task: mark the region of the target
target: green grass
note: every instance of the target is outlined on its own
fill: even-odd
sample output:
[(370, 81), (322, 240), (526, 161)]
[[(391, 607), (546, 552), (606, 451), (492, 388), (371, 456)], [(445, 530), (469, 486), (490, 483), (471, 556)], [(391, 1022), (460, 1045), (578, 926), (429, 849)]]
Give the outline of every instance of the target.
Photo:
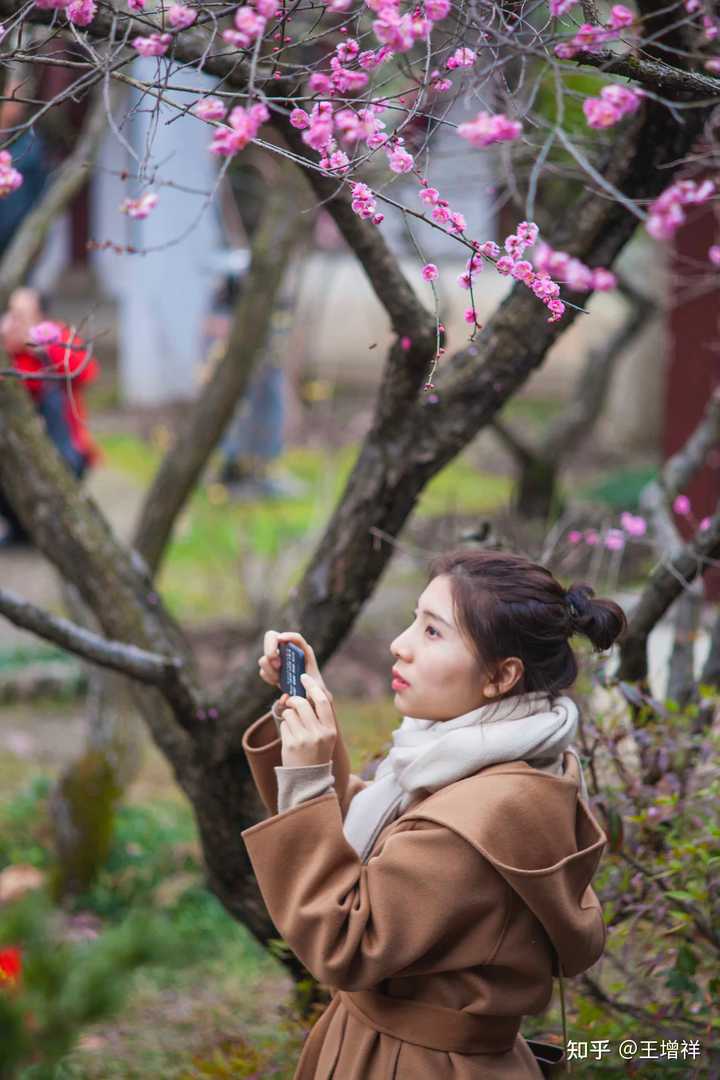
[[(275, 575), (274, 559), (297, 547), (294, 569), (285, 572), (289, 580), (273, 579), (274, 587), (286, 590), (294, 583), (310, 550), (306, 538), (316, 536), (329, 518), (347, 480), (359, 450), (352, 444), (330, 455), (320, 451), (297, 448), (287, 451), (278, 464), (307, 483), (307, 495), (295, 500), (232, 502), (225, 487), (210, 482), (199, 486), (181, 514), (159, 578), (159, 588), (171, 611), (180, 619), (247, 616), (251, 602), (244, 583), (249, 573)], [(420, 497), (416, 513), (425, 518), (455, 513), (487, 513), (508, 501), (512, 484), (504, 477), (480, 471), (462, 455), (433, 479)], [(106, 466), (122, 472), (146, 490), (160, 461), (160, 450), (129, 435), (112, 435), (100, 440)], [(245, 567), (246, 558), (251, 558), (251, 567)]]
[(617, 511), (637, 511), (640, 494), (645, 485), (657, 475), (657, 468), (653, 466), (643, 466), (643, 467), (619, 469), (607, 475), (602, 481), (591, 486), (580, 490), (579, 495), (583, 498), (602, 503)]

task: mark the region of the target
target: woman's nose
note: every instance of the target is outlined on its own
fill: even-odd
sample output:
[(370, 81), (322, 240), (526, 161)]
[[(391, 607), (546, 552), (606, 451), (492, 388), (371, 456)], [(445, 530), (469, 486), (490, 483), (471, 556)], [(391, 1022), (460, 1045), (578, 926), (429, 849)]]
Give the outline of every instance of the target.
[(391, 643), (390, 650), (393, 656), (400, 658), (407, 659), (409, 654), (409, 646), (405, 634), (401, 634)]

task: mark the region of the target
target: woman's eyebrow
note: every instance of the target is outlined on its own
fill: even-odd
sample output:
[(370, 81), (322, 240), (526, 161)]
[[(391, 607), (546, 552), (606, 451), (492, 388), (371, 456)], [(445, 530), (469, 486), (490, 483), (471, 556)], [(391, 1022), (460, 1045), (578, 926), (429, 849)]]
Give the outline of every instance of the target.
[(447, 626), (451, 629), (455, 629), (453, 625), (446, 620), (440, 616), (426, 609), (421, 609), (418, 613), (418, 609), (414, 609), (414, 613), (417, 614), (419, 613), (430, 618), (440, 622)]

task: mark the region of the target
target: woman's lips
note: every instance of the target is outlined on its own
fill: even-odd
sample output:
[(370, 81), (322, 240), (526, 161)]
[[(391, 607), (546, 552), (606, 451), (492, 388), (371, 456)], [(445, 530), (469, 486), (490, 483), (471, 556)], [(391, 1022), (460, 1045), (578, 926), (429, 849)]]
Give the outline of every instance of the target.
[(410, 685), (409, 683), (394, 672), (392, 674), (392, 689), (396, 691), (402, 690), (406, 688)]

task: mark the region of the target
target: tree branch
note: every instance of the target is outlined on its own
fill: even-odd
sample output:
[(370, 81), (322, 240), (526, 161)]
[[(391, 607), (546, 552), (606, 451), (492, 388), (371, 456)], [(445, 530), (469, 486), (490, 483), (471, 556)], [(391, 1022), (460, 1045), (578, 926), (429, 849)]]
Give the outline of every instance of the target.
[(624, 76), (653, 91), (659, 95), (671, 96), (673, 100), (682, 99), (701, 99), (703, 104), (707, 104), (709, 99), (720, 99), (720, 79), (703, 73), (683, 70), (658, 59), (649, 60), (630, 54), (619, 56), (608, 50), (601, 50), (595, 53), (581, 52), (574, 57), (574, 62), (581, 66), (590, 66), (608, 74)]
[(56, 616), (35, 606), (12, 591), (0, 588), (0, 613), (16, 625), (60, 646), (84, 659), (134, 678), (141, 682), (162, 688), (177, 682), (177, 673), (182, 667), (182, 661), (177, 658), (161, 656), (122, 642), (109, 641), (63, 617)]

